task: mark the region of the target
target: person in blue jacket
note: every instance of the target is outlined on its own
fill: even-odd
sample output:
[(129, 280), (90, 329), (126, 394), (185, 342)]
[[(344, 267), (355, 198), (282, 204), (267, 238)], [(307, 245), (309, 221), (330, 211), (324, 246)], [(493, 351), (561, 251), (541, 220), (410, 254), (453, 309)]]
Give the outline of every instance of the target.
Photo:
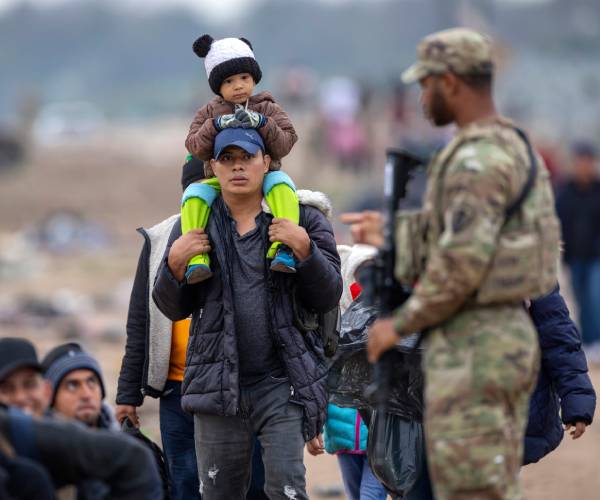
[(349, 500), (368, 499), (373, 500), (384, 500), (388, 497), (384, 487), (374, 475), (369, 465), (367, 455), (367, 438), (368, 430), (358, 411), (353, 408), (342, 408), (329, 402), (327, 419), (324, 431), (325, 450), (331, 454), (336, 454), (341, 472), (345, 490)]
[[(367, 456), (367, 443), (368, 429), (357, 409), (353, 408), (342, 408), (330, 402), (327, 408), (327, 418), (324, 429), (324, 444), (326, 452), (337, 456), (345, 491), (349, 500), (384, 500), (388, 497), (384, 487), (374, 475), (370, 467)], [(362, 286), (356, 281), (355, 272), (360, 266), (375, 255), (375, 249), (364, 245), (338, 245), (337, 249), (341, 260), (341, 270), (343, 281), (342, 295), (340, 299), (340, 310), (342, 315), (362, 291)]]
[(536, 462), (556, 448), (561, 442), (564, 432), (562, 424), (575, 440), (585, 432), (586, 426), (592, 423), (595, 409), (596, 397), (588, 372), (586, 357), (581, 347), (581, 335), (570, 317), (569, 311), (557, 285), (553, 292), (532, 302), (529, 311), (537, 330), (541, 351), (541, 364), (538, 382), (530, 401), (529, 418), (525, 436), (524, 465)]

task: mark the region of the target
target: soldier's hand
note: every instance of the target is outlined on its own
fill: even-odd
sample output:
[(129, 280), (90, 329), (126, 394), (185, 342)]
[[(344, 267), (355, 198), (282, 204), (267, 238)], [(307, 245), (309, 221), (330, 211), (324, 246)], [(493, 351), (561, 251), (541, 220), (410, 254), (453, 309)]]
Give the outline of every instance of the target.
[(566, 424), (565, 427), (565, 432), (569, 432), (571, 430), (570, 434), (572, 437), (572, 439), (577, 439), (583, 435), (586, 429), (586, 423), (579, 421), (580, 422), (575, 422), (575, 424)]
[(394, 318), (386, 318), (375, 321), (369, 329), (368, 334), (368, 343), (367, 350), (369, 363), (373, 363), (377, 362), (381, 355), (393, 347), (400, 340), (399, 336), (394, 327)]
[(382, 213), (375, 211), (362, 211), (364, 212), (345, 213), (340, 216), (340, 221), (345, 224), (349, 224), (354, 243), (361, 244), (366, 244), (374, 246), (378, 248), (382, 247), (384, 243), (383, 232), (384, 223)]
[(184, 234), (174, 241), (170, 249), (168, 257), (168, 265), (173, 275), (178, 281), (182, 282), (184, 278), (187, 264), (191, 258), (197, 255), (210, 252), (211, 248), (209, 241), (208, 236), (203, 229), (199, 228), (190, 231)]

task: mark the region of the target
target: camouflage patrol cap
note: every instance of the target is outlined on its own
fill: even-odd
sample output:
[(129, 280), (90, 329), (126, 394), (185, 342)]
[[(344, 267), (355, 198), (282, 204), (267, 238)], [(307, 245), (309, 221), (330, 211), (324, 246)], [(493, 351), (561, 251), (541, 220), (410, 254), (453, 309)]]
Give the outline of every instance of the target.
[(492, 46), (490, 38), (473, 30), (464, 28), (454, 28), (431, 34), (424, 38), (417, 47), (418, 61), (402, 73), (402, 79), (403, 83), (412, 83), (432, 74), (440, 74), (450, 71), (459, 75), (489, 75), (493, 74)]

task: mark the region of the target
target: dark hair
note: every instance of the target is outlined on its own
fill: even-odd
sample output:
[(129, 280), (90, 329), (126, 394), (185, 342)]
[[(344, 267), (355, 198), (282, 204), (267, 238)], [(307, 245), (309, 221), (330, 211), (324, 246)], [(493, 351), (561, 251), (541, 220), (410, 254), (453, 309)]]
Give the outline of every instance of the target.
[(484, 73), (482, 74), (477, 74), (457, 75), (464, 83), (474, 90), (479, 91), (487, 91), (491, 89), (493, 81), (493, 77), (492, 73)]

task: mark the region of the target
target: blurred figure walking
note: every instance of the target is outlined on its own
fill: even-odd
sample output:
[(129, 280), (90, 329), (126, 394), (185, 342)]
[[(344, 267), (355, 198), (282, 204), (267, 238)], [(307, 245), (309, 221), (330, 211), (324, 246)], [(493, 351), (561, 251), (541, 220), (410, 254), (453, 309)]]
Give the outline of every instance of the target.
[(579, 321), (585, 350), (589, 361), (595, 363), (600, 363), (600, 282), (600, 179), (597, 168), (599, 152), (592, 144), (582, 142), (574, 145), (572, 152), (573, 171), (572, 176), (559, 191), (557, 198), (557, 211), (561, 221), (564, 244), (564, 258), (571, 272), (571, 280), (579, 311)]

